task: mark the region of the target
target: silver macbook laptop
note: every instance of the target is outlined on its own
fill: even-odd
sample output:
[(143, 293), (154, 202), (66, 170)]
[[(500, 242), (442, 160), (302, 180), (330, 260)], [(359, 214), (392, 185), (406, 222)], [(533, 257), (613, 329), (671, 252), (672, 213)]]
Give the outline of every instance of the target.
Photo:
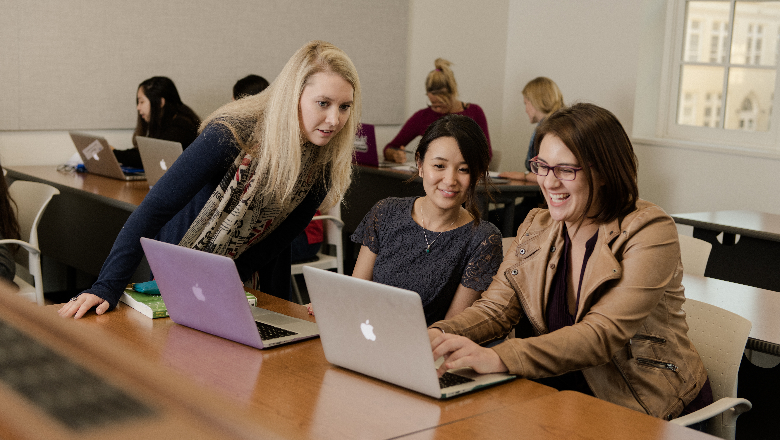
[(440, 380), (435, 370), (442, 360), (435, 362), (433, 358), (420, 296), (414, 292), (306, 266), (303, 270), (305, 279), (320, 332), (325, 356), (330, 363), (437, 398), (446, 398), (513, 379), (516, 376), (505, 374), (479, 374), (470, 368), (451, 370)]
[(318, 327), (315, 323), (248, 305), (243, 286), (233, 260), (226, 257), (141, 237), (141, 243), (171, 319), (179, 324), (250, 346), (261, 349), (318, 336)]
[(181, 154), (183, 150), (181, 143), (177, 142), (151, 138), (142, 136), (137, 136), (136, 138), (147, 181), (150, 188), (156, 183)]
[(109, 145), (105, 138), (95, 136), (83, 133), (69, 132), (70, 136), (76, 148), (80, 155), (86, 169), (90, 173), (96, 174), (120, 180), (144, 180), (145, 176), (142, 170), (128, 170), (121, 167)]

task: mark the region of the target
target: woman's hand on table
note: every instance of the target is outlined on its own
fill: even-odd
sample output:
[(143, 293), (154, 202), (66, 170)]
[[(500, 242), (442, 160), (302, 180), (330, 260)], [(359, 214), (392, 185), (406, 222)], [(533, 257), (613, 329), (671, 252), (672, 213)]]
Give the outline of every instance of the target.
[(89, 310), (95, 307), (95, 312), (100, 315), (106, 312), (109, 307), (109, 302), (91, 293), (81, 293), (81, 294), (73, 298), (68, 302), (62, 305), (58, 312), (61, 317), (72, 317), (78, 319), (85, 315)]

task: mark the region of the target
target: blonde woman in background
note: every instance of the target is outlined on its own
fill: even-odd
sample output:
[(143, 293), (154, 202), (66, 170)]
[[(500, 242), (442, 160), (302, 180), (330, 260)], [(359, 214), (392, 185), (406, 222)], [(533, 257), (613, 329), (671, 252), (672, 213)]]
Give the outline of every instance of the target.
[(429, 125), (440, 118), (448, 114), (458, 114), (470, 117), (477, 122), (487, 140), (489, 157), (492, 158), (492, 151), (486, 118), (482, 109), (476, 104), (463, 102), (459, 98), (457, 83), (450, 67), (452, 63), (442, 58), (438, 58), (435, 62), (435, 69), (428, 74), (425, 84), (427, 97), (430, 103), (428, 107), (418, 111), (408, 119), (398, 134), (384, 149), (385, 160), (402, 164), (413, 157), (408, 157), (405, 148), (413, 139), (424, 134)]
[[(545, 77), (537, 77), (526, 84), (522, 92), (524, 100), (525, 110), (529, 118), (530, 124), (537, 124), (544, 120), (550, 114), (564, 106), (563, 97), (556, 83), (550, 79)], [(500, 173), (498, 177), (516, 180), (524, 180), (536, 182), (536, 177), (531, 171), (529, 162), (536, 154), (534, 150), (534, 142), (536, 131), (534, 130), (530, 140), (524, 164), (527, 171), (523, 172), (508, 171)]]
[(215, 111), (202, 125), (200, 135), (151, 190), (140, 206), (131, 215), (119, 234), (95, 284), (59, 309), (60, 316), (78, 318), (94, 307), (99, 315), (115, 307), (124, 288), (143, 256), (139, 237), (156, 237), (164, 241), (233, 258), (244, 282), (256, 271), (262, 291), (285, 298), (289, 297), (290, 263), (290, 243), (308, 224), (318, 207), (328, 209), (343, 197), (350, 181), (354, 137), (361, 112), (361, 89), (355, 66), (343, 51), (325, 41), (311, 41), (296, 52), (273, 83), (262, 93), (232, 102)]
[[(530, 124), (539, 124), (548, 116), (564, 106), (563, 98), (559, 88), (551, 79), (544, 77), (537, 77), (526, 84), (522, 92), (526, 111)], [(515, 231), (533, 208), (545, 207), (544, 198), (539, 194), (535, 196), (524, 196), (522, 202), (514, 206), (514, 224), (511, 229)], [(531, 137), (524, 163), (526, 172), (509, 171), (500, 173), (498, 177), (521, 181), (536, 182), (536, 175), (531, 172), (529, 161), (535, 156), (534, 143), (536, 135), (536, 129)], [(491, 213), (490, 220), (499, 225), (503, 216), (500, 211)]]

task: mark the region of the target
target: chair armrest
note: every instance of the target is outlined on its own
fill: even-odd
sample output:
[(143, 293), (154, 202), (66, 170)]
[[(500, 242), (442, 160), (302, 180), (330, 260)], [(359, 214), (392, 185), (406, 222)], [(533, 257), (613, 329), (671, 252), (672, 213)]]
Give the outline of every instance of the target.
[(670, 421), (672, 423), (683, 426), (688, 426), (706, 420), (731, 409), (735, 411), (735, 417), (751, 409), (752, 405), (751, 402), (743, 398), (724, 397), (701, 409), (694, 412)]
[(0, 245), (5, 244), (14, 244), (18, 245), (22, 247), (32, 254), (36, 255), (40, 255), (40, 250), (28, 243), (20, 240), (12, 239), (4, 239), (0, 241)]
[(342, 220), (334, 216), (326, 215), (318, 215), (320, 216), (315, 216), (311, 219), (313, 220), (329, 220), (334, 222), (339, 229), (343, 228), (344, 224)]

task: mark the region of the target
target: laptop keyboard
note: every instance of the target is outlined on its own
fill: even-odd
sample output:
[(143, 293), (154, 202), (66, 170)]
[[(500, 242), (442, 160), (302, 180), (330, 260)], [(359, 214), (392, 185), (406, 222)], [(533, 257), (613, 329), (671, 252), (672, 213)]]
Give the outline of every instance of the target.
[(440, 388), (444, 389), (445, 388), (462, 384), (475, 381), (473, 379), (469, 378), (452, 373), (446, 372), (439, 378)]
[(287, 330), (271, 325), (259, 322), (256, 322), (257, 327), (261, 336), (261, 340), (270, 340), (290, 336), (296, 335), (298, 333)]

